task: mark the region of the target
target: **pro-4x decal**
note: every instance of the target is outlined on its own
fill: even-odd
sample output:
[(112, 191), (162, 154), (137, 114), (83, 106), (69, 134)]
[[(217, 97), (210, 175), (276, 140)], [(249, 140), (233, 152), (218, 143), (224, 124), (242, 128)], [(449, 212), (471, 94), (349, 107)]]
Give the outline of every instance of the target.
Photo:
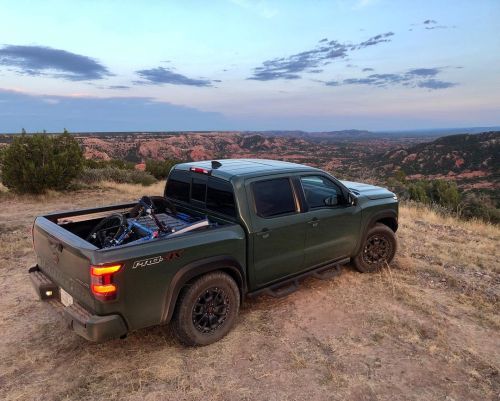
[(169, 261), (174, 260), (182, 256), (182, 254), (184, 250), (177, 250), (167, 253), (167, 254), (140, 260), (136, 260), (133, 264), (132, 269), (154, 265), (162, 262), (163, 261)]

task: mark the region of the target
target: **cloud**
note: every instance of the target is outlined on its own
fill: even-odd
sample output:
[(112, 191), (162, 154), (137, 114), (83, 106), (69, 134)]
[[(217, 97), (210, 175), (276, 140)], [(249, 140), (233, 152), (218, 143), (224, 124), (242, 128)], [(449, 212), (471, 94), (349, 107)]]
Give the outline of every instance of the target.
[(60, 132), (65, 127), (72, 132), (101, 131), (194, 130), (217, 130), (223, 127), (234, 128), (229, 125), (227, 118), (218, 113), (206, 112), (190, 107), (181, 106), (159, 101), (146, 97), (110, 97), (104, 98), (34, 95), (0, 89), (0, 132), (20, 132), (23, 127), (29, 132), (40, 132), (45, 129), (50, 132)]
[(350, 78), (339, 81), (334, 80), (323, 82), (326, 86), (355, 85), (368, 85), (378, 87), (384, 87), (401, 85), (406, 87), (419, 88), (425, 88), (433, 90), (450, 88), (459, 85), (456, 83), (443, 81), (434, 78), (442, 71), (442, 68), (415, 68), (402, 73), (371, 74), (365, 77), (355, 78)]
[(246, 79), (253, 80), (265, 81), (281, 79), (292, 80), (299, 79), (302, 77), (297, 74), (293, 74), (285, 71), (281, 71), (263, 70), (265, 69), (259, 70), (256, 68), (253, 76)]
[(111, 85), (107, 87), (107, 89), (116, 90), (121, 90), (130, 89), (130, 86), (124, 85)]
[(412, 69), (407, 72), (408, 75), (420, 76), (425, 77), (436, 76), (441, 70), (438, 68), (418, 68), (416, 69)]
[(362, 70), (363, 72), (367, 72), (374, 71), (374, 69), (372, 68), (363, 68)]
[(41, 46), (29, 46), (7, 45), (0, 49), (0, 65), (14, 68), (18, 73), (33, 76), (44, 75), (74, 81), (98, 80), (112, 75), (106, 67), (94, 59), (86, 56), (73, 53), (64, 50)]
[(390, 37), (394, 35), (394, 33), (392, 32), (388, 32), (386, 33), (377, 35), (373, 37), (372, 37), (365, 41), (360, 43), (356, 48), (356, 49), (360, 49), (371, 46), (379, 44), (379, 43), (390, 42), (389, 36)]
[(193, 79), (181, 74), (174, 72), (171, 68), (158, 67), (154, 68), (135, 71), (144, 81), (137, 81), (136, 83), (156, 84), (163, 85), (161, 84), (184, 85), (202, 87), (207, 87), (212, 86), (212, 81), (204, 79)]
[(457, 83), (447, 82), (439, 80), (433, 79), (429, 79), (427, 80), (421, 81), (417, 83), (417, 86), (423, 88), (434, 89), (444, 89), (452, 87), (457, 85)]
[(264, 61), (261, 66), (254, 68), (253, 75), (246, 79), (252, 80), (267, 81), (281, 79), (290, 80), (301, 79), (301, 73), (318, 73), (323, 71), (320, 67), (327, 65), (338, 59), (345, 59), (348, 55), (351, 52), (363, 49), (367, 47), (390, 41), (390, 37), (395, 34), (392, 32), (386, 32), (372, 37), (358, 44), (352, 44), (342, 43), (335, 40), (330, 41), (326, 38), (321, 39), (313, 49), (294, 54), (286, 57), (276, 58)]
[(437, 25), (435, 26), (428, 26), (424, 28), (427, 30), (443, 29), (454, 28), (456, 27), (454, 26), (451, 27), (442, 25)]
[[(456, 28), (456, 26), (438, 25), (437, 21), (433, 19), (427, 19), (422, 22), (417, 24), (410, 24), (413, 26), (425, 26), (423, 27), (427, 30), (444, 29), (452, 28)], [(414, 29), (408, 29), (411, 31)]]

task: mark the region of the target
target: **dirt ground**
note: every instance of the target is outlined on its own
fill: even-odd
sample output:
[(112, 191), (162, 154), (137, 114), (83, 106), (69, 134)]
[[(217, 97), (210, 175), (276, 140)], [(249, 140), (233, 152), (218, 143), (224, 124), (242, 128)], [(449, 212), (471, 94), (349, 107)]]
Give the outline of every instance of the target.
[(401, 207), (398, 256), (391, 267), (376, 274), (361, 274), (346, 266), (339, 277), (326, 281), (307, 279), (300, 290), (281, 300), (263, 296), (245, 303), (235, 329), (221, 342), (202, 348), (185, 348), (173, 339), (167, 327), (154, 327), (130, 334), (126, 339), (97, 344), (87, 342), (67, 329), (61, 316), (52, 306), (37, 300), (28, 279), (27, 269), (34, 261), (29, 230), (34, 216), (50, 211), (107, 204), (136, 199), (144, 193), (161, 193), (161, 185), (148, 188), (114, 184), (106, 188), (61, 194), (51, 193), (43, 197), (17, 197), (0, 193), (0, 400), (7, 400), (277, 400), (360, 400), (500, 400), (500, 325), (499, 310), (500, 286), (500, 229), (479, 223), (467, 223), (440, 217), (429, 210)]

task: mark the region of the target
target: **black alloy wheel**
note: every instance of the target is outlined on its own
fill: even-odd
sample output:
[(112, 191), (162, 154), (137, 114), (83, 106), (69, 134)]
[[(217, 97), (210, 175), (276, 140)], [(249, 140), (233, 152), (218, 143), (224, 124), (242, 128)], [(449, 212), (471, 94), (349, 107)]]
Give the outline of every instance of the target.
[(215, 271), (196, 278), (185, 285), (176, 303), (176, 307), (172, 322), (172, 326), (175, 336), (183, 343), (191, 346), (208, 345), (221, 339), (231, 330), (238, 316), (241, 295), (237, 284), (231, 276), (221, 271)]
[(377, 271), (391, 263), (395, 255), (397, 248), (397, 241), (394, 231), (389, 227), (381, 223), (377, 223), (368, 230), (365, 240), (356, 256), (351, 259), (356, 269), (362, 272), (373, 272)]
[(217, 287), (213, 287), (206, 290), (203, 294), (199, 296), (193, 308), (192, 315), (193, 323), (198, 331), (205, 334), (212, 333), (223, 325), (227, 318), (228, 312), (230, 308), (230, 302), (229, 298), (222, 288)]
[(370, 264), (383, 264), (387, 262), (392, 252), (392, 247), (390, 242), (386, 237), (381, 235), (375, 234), (369, 238), (366, 242), (363, 252), (363, 262)]

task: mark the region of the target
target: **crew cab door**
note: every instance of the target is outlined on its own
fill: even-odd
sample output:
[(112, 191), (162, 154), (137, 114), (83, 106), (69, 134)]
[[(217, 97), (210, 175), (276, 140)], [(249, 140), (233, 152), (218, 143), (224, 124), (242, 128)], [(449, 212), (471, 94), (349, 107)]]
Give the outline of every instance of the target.
[(307, 174), (300, 177), (301, 184), (308, 209), (304, 214), (306, 218), (305, 258), (304, 263), (307, 268), (345, 257), (350, 257), (357, 244), (359, 234), (361, 217), (360, 208), (349, 203), (346, 191), (329, 176), (321, 174)]
[(247, 183), (247, 197), (252, 218), (251, 231), (249, 235), (250, 255), (253, 259), (253, 268), (249, 268), (249, 280), (252, 287), (257, 288), (300, 272), (304, 267), (305, 216), (300, 211), (299, 203), (296, 192), (289, 177), (282, 176), (275, 178), (258, 179)]

